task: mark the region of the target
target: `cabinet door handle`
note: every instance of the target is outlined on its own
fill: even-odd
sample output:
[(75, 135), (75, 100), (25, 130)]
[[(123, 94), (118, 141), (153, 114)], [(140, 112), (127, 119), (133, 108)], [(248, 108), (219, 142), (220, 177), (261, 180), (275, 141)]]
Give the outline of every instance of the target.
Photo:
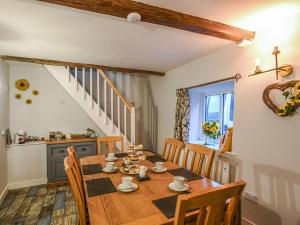
[(64, 153), (64, 151), (65, 150), (61, 149), (60, 148), (59, 153)]

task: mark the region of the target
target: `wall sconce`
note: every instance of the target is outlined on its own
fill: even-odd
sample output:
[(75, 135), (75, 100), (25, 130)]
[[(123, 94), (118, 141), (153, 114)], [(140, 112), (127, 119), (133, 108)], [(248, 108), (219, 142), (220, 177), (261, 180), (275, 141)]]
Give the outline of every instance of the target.
[(293, 73), (293, 69), (292, 65), (288, 64), (286, 65), (278, 66), (278, 55), (280, 54), (280, 50), (279, 50), (278, 46), (275, 46), (272, 53), (275, 57), (275, 68), (270, 69), (262, 71), (260, 67), (260, 60), (258, 59), (256, 59), (256, 68), (254, 73), (247, 76), (249, 76), (249, 77), (273, 71), (276, 71), (276, 79), (278, 80), (279, 75), (280, 76), (284, 77), (288, 76)]

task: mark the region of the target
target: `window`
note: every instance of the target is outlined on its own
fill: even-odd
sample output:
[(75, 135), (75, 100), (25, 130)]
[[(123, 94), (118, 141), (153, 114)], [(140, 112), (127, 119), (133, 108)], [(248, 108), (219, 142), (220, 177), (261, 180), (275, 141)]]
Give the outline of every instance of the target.
[(216, 121), (219, 123), (221, 136), (225, 133), (227, 129), (233, 127), (234, 113), (234, 84), (233, 80), (228, 82), (220, 83), (212, 85), (191, 89), (189, 91), (191, 102), (190, 127), (189, 135), (189, 139), (190, 143), (199, 143), (208, 142), (208, 144), (218, 144), (220, 140), (214, 140), (206, 137), (202, 130), (202, 124), (207, 121), (211, 122)]

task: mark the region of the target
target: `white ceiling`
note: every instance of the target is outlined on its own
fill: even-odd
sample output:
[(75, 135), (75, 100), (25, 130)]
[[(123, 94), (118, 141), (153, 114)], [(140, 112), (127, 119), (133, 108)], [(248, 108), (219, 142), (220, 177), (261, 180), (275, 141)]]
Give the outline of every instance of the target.
[[(63, 7), (31, 0), (0, 0), (0, 55), (11, 55), (79, 62), (160, 71), (167, 71), (230, 44), (231, 42), (211, 37), (146, 23), (130, 24), (124, 19)], [(238, 25), (242, 27), (256, 29), (250, 24), (240, 22), (257, 11), (285, 3), (299, 3), (299, 0), (227, 0), (143, 0), (144, 3), (155, 5), (234, 25)]]

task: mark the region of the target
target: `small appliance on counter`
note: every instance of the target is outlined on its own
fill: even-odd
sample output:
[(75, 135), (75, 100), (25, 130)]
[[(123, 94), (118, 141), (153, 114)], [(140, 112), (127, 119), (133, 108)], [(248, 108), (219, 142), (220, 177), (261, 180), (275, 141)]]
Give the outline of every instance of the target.
[(26, 132), (24, 130), (20, 129), (19, 129), (16, 134), (15, 137), (15, 144), (24, 144), (26, 141)]

